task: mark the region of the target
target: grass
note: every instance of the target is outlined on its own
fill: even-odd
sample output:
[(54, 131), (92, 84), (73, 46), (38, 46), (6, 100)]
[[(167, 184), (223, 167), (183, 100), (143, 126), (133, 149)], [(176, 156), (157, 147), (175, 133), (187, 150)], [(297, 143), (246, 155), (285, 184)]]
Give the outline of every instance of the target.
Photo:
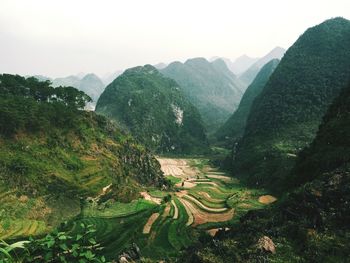
[(182, 181), (181, 179), (170, 175), (167, 175), (166, 178), (170, 181), (172, 185), (174, 185)]
[(158, 190), (153, 190), (149, 191), (149, 193), (152, 197), (161, 198), (162, 198), (168, 195), (169, 193), (164, 191)]
[(99, 209), (94, 205), (92, 204), (88, 206), (83, 209), (82, 214), (85, 217), (100, 217), (111, 218), (115, 217), (128, 216), (144, 210), (149, 210), (157, 206), (153, 203), (153, 202), (142, 199), (138, 199), (133, 201), (129, 203), (114, 202), (113, 204), (109, 205), (104, 208)]

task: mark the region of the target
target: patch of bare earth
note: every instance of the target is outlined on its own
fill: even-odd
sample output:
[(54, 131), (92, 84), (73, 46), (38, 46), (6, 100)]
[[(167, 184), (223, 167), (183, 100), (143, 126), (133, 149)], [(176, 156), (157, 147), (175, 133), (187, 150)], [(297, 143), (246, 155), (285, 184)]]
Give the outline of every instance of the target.
[(178, 217), (178, 206), (177, 208), (176, 204), (174, 200), (171, 200), (171, 202), (174, 208), (174, 214), (173, 219), (177, 219)]
[(208, 174), (206, 175), (209, 179), (210, 178), (218, 179), (225, 182), (231, 182), (232, 180), (232, 178), (227, 176), (212, 174)]
[(171, 175), (176, 177), (185, 179), (186, 178), (190, 178), (195, 177), (199, 174), (199, 170), (198, 169), (194, 167), (190, 167), (186, 159), (177, 159), (161, 158), (157, 158), (157, 159), (161, 165), (161, 169), (165, 175)]
[(163, 212), (162, 216), (163, 218), (168, 217), (170, 213), (170, 209), (171, 207), (170, 203), (167, 203), (167, 204)]
[(143, 234), (149, 234), (152, 226), (155, 221), (156, 221), (159, 216), (159, 213), (153, 213), (149, 218), (143, 229)]
[(194, 221), (192, 225), (194, 227), (198, 225), (210, 222), (225, 222), (231, 220), (234, 214), (234, 209), (230, 209), (223, 213), (212, 213), (206, 212), (202, 210), (192, 203), (186, 199), (180, 198), (181, 202), (187, 207), (193, 216), (194, 217)]
[(207, 230), (207, 233), (213, 237), (215, 236), (218, 231), (222, 230), (227, 231), (231, 229), (227, 227), (223, 228), (215, 228)]
[(274, 202), (278, 199), (273, 196), (269, 195), (262, 195), (264, 196), (260, 196), (258, 200), (260, 203), (265, 204), (269, 204)]
[(192, 188), (196, 186), (196, 184), (191, 182), (185, 181), (183, 183), (181, 182), (177, 183), (175, 186), (180, 188), (180, 187), (188, 189), (188, 188)]
[(207, 230), (207, 234), (208, 232), (210, 236), (214, 237), (216, 234), (220, 229), (221, 228), (215, 228)]
[(140, 195), (146, 200), (151, 201), (157, 204), (161, 204), (162, 199), (160, 198), (153, 197), (146, 192), (140, 192)]

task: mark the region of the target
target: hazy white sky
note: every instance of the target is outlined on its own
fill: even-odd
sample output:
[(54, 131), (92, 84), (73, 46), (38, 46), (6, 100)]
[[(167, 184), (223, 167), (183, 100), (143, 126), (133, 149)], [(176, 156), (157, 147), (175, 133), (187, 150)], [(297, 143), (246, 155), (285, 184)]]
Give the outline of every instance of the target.
[(209, 58), (213, 56), (224, 56), (232, 59), (243, 54), (254, 56), (262, 56), (276, 46), (287, 48), (308, 28), (332, 17), (342, 16), (350, 20), (350, 0), (215, 0), (209, 1), (199, 0), (39, 0), (0, 0), (0, 72), (27, 74), (41, 74), (53, 77), (74, 74), (80, 72), (94, 72), (101, 75), (105, 73), (138, 65), (168, 62), (200, 56)]

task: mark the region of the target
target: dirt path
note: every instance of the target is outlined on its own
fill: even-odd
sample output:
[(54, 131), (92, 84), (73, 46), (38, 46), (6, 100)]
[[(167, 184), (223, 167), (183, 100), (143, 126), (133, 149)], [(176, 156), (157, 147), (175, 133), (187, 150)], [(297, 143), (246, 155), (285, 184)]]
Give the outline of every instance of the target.
[(146, 200), (151, 201), (157, 204), (161, 204), (162, 200), (161, 198), (152, 197), (152, 196), (148, 194), (150, 193), (145, 192), (140, 192), (140, 195)]
[(153, 213), (149, 218), (143, 229), (143, 234), (149, 234), (152, 226), (155, 221), (156, 221), (159, 216), (159, 213)]
[(174, 200), (171, 200), (171, 202), (174, 208), (174, 214), (173, 219), (178, 219), (178, 206), (177, 208), (176, 204)]

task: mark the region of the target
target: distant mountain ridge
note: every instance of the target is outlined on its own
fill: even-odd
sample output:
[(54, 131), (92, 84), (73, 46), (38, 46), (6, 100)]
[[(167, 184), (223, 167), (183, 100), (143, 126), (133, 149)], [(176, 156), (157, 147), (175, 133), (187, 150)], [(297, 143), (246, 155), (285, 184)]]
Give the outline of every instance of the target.
[(260, 58), (254, 63), (246, 70), (239, 75), (239, 80), (246, 85), (249, 86), (252, 82), (258, 73), (264, 65), (273, 59), (281, 59), (286, 51), (286, 50), (280, 47), (276, 47), (267, 54), (261, 58)]
[(170, 64), (165, 68), (159, 71), (164, 75), (173, 79), (179, 84), (182, 91), (198, 109), (209, 133), (213, 133), (219, 126), (225, 122), (227, 118), (231, 115), (238, 105), (243, 93), (242, 91), (243, 87), (237, 78), (227, 67), (224, 61), (220, 59), (210, 62), (203, 58), (188, 59), (185, 63), (178, 62), (174, 62)]
[(79, 78), (79, 77), (75, 75), (67, 76), (69, 77), (56, 78), (52, 80), (52, 84), (54, 87), (63, 86), (71, 86), (83, 91), (87, 94), (93, 99), (94, 103), (95, 104), (98, 98), (104, 89), (105, 86), (102, 81), (97, 75), (93, 73), (85, 74), (83, 78)]

